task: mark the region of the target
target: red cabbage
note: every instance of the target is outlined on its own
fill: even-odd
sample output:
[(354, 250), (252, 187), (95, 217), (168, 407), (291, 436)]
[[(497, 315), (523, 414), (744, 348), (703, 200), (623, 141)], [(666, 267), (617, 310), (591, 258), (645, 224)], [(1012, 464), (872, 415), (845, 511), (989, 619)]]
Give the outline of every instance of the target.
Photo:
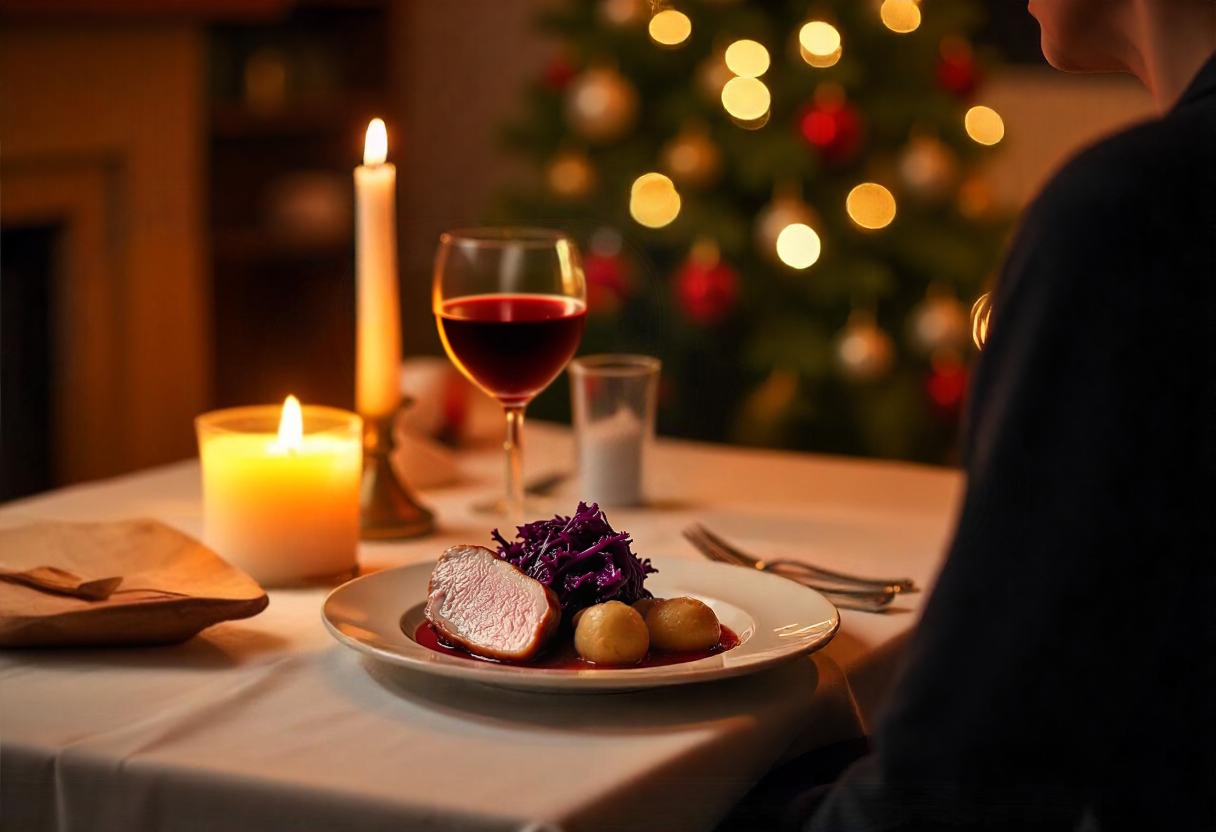
[(583, 608), (611, 600), (631, 604), (652, 594), (643, 587), (646, 576), (657, 571), (647, 559), (641, 559), (630, 550), (632, 540), (627, 532), (615, 532), (597, 505), (580, 502), (573, 517), (556, 516), (552, 519), (533, 522), (517, 528), (516, 540), (509, 542), (495, 529), (491, 535), (498, 545), (498, 557), (511, 563), (528, 575), (553, 589), (557, 595), (567, 619)]

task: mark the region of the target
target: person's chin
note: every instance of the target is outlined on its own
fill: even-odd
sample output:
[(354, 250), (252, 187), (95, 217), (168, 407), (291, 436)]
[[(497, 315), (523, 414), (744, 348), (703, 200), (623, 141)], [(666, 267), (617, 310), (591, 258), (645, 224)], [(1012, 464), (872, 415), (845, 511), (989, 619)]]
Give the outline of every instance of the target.
[(1040, 45), (1041, 51), (1050, 66), (1058, 70), (1068, 72), (1084, 71), (1069, 59), (1059, 50), (1055, 46), (1045, 33), (1041, 36)]

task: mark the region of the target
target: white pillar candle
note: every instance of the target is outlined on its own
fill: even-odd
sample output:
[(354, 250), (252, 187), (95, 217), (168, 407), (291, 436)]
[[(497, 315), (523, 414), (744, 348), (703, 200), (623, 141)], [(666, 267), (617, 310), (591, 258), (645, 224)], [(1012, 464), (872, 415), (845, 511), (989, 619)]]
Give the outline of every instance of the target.
[(395, 203), (396, 171), (394, 165), (387, 163), (387, 135), (384, 122), (377, 118), (369, 124), (365, 141), (364, 164), (354, 170), (356, 198), (357, 346), (356, 410), (362, 415), (371, 417), (388, 415), (400, 402), (400, 382), (401, 344)]
[(359, 495), (362, 461), (362, 422), (357, 414), (331, 408), (312, 406), (302, 408), (294, 397), (289, 397), (281, 410), (275, 406), (237, 408), (204, 414), (197, 421), (203, 484), (204, 540), (210, 548), (264, 586), (293, 585), (352, 573), (355, 569), (360, 527)]

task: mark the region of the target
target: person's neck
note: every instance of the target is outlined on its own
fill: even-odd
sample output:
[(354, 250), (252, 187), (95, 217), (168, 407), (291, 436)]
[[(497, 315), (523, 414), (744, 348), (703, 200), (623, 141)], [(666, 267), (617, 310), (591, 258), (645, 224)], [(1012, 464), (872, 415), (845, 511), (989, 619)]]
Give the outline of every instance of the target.
[(1173, 106), (1203, 65), (1216, 51), (1216, 3), (1210, 0), (1133, 0), (1133, 24), (1135, 32), (1131, 40), (1137, 52), (1129, 62), (1129, 68), (1151, 92), (1159, 109), (1163, 112)]

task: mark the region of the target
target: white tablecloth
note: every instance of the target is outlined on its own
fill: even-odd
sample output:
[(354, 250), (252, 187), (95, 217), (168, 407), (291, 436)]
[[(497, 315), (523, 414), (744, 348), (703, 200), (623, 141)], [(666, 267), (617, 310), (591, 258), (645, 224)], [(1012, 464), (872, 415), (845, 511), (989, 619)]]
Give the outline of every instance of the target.
[[(856, 735), (872, 717), (923, 596), (907, 596), (882, 616), (844, 611), (841, 631), (824, 653), (754, 677), (690, 688), (614, 696), (538, 696), (375, 669), (330, 639), (319, 619), (323, 590), (272, 591), (268, 611), (251, 620), (221, 624), (186, 644), (166, 649), (0, 652), (0, 823), (4, 830), (450, 830), (707, 830), (781, 756)], [(940, 558), (960, 485), (957, 474), (941, 470), (659, 441), (652, 459), (650, 508), (611, 511), (611, 521), (634, 534), (637, 550), (655, 558), (696, 556), (679, 532), (696, 519), (762, 553), (794, 555), (859, 572), (906, 575), (930, 584)], [(115, 480), (66, 490), (0, 508), (0, 524), (35, 518), (82, 520), (152, 515), (195, 535), (202, 529), (197, 463), (189, 462)], [(363, 563), (377, 567), (432, 559), (452, 542), (487, 542), (487, 520), (467, 511), (471, 500), (497, 493), (499, 455), (489, 450), (460, 458), (471, 484), (424, 495), (440, 516), (441, 533), (424, 541), (363, 546)], [(528, 467), (533, 476), (571, 466), (569, 434), (558, 427), (529, 425)]]

